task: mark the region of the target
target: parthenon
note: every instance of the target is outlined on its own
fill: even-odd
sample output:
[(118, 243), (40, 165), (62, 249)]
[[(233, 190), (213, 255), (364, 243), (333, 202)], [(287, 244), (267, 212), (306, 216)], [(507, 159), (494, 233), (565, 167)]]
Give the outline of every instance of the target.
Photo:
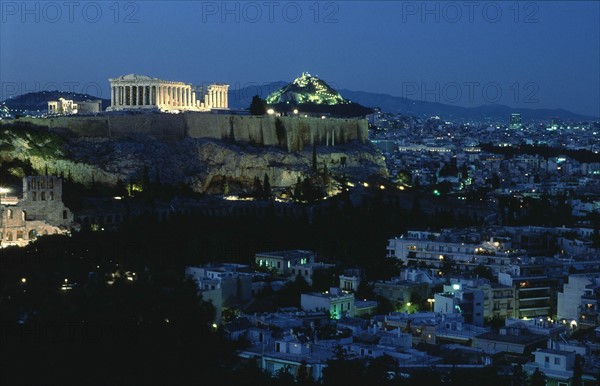
[(155, 109), (168, 112), (183, 111), (209, 111), (213, 109), (228, 109), (228, 84), (212, 84), (201, 87), (201, 98), (197, 98), (196, 92), (191, 84), (175, 81), (167, 81), (142, 75), (130, 74), (124, 76), (109, 79), (111, 90), (111, 105), (107, 111)]

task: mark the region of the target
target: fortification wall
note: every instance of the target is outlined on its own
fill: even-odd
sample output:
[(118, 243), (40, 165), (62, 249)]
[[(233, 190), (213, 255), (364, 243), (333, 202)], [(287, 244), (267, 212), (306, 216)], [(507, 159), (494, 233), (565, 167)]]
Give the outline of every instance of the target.
[(140, 134), (163, 139), (178, 139), (188, 136), (194, 138), (209, 138), (244, 142), (266, 146), (278, 146), (289, 151), (299, 151), (315, 142), (320, 145), (334, 146), (353, 141), (364, 143), (367, 139), (368, 123), (363, 119), (325, 119), (304, 117), (240, 116), (189, 112), (184, 114), (161, 114), (157, 113), (122, 115), (85, 116), (79, 117), (75, 116), (43, 118), (20, 118), (35, 125), (46, 126), (57, 133), (85, 138), (107, 137), (117, 138), (135, 134)]

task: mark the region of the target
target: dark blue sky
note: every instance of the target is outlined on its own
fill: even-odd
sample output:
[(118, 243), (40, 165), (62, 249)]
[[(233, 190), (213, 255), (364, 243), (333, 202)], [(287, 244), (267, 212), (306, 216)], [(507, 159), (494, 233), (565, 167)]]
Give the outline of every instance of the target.
[(330, 2), (233, 2), (191, 1), (183, 2), (149, 1), (115, 2), (73, 2), (73, 8), (63, 2), (5, 2), (1, 2), (0, 55), (1, 99), (16, 94), (48, 88), (72, 89), (108, 97), (108, 77), (134, 73), (197, 84), (215, 81), (226, 82), (234, 88), (251, 84), (293, 79), (303, 71), (318, 75), (335, 87), (385, 93), (417, 99), (469, 106), (495, 102), (517, 107), (546, 108), (561, 107), (578, 113), (600, 116), (600, 3), (595, 1), (581, 2), (554, 1), (526, 2), (423, 2), (419, 1), (375, 2), (342, 1)]

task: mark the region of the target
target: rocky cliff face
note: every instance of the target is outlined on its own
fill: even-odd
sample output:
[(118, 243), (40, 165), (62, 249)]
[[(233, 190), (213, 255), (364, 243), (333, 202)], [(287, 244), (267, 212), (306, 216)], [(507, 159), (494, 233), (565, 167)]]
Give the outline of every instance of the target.
[[(141, 135), (118, 139), (98, 138), (66, 138), (50, 132), (36, 129), (28, 136), (28, 130), (4, 125), (1, 131), (3, 145), (0, 149), (0, 158), (3, 163), (18, 160), (29, 164), (38, 173), (43, 174), (47, 169), (49, 173), (69, 175), (77, 182), (89, 184), (93, 181), (113, 185), (119, 180), (126, 182), (139, 182), (145, 166), (152, 181), (158, 175), (162, 183), (185, 184), (198, 192), (219, 193), (222, 178), (226, 177), (232, 193), (252, 190), (253, 178), (268, 175), (273, 187), (287, 187), (296, 183), (297, 177), (305, 177), (311, 169), (312, 157), (312, 148), (294, 152), (270, 146), (255, 146), (250, 144), (201, 138), (186, 138), (176, 141), (162, 141)], [(326, 164), (330, 172), (365, 178), (370, 175), (387, 175), (383, 157), (368, 143), (350, 142), (344, 145), (333, 147), (317, 146), (317, 158), (320, 169)]]

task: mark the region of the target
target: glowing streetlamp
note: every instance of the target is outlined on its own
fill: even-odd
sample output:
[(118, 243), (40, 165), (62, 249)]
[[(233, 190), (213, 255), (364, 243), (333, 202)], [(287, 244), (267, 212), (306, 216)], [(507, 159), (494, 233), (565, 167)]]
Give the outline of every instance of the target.
[(0, 188), (0, 199), (5, 198), (6, 198), (8, 193), (10, 193), (11, 190), (9, 188), (1, 187)]
[(433, 298), (428, 298), (427, 301), (430, 305), (431, 311), (433, 311), (433, 304), (435, 301), (435, 299)]
[(271, 108), (267, 110), (267, 114), (269, 115), (273, 115), (275, 113), (274, 109)]

